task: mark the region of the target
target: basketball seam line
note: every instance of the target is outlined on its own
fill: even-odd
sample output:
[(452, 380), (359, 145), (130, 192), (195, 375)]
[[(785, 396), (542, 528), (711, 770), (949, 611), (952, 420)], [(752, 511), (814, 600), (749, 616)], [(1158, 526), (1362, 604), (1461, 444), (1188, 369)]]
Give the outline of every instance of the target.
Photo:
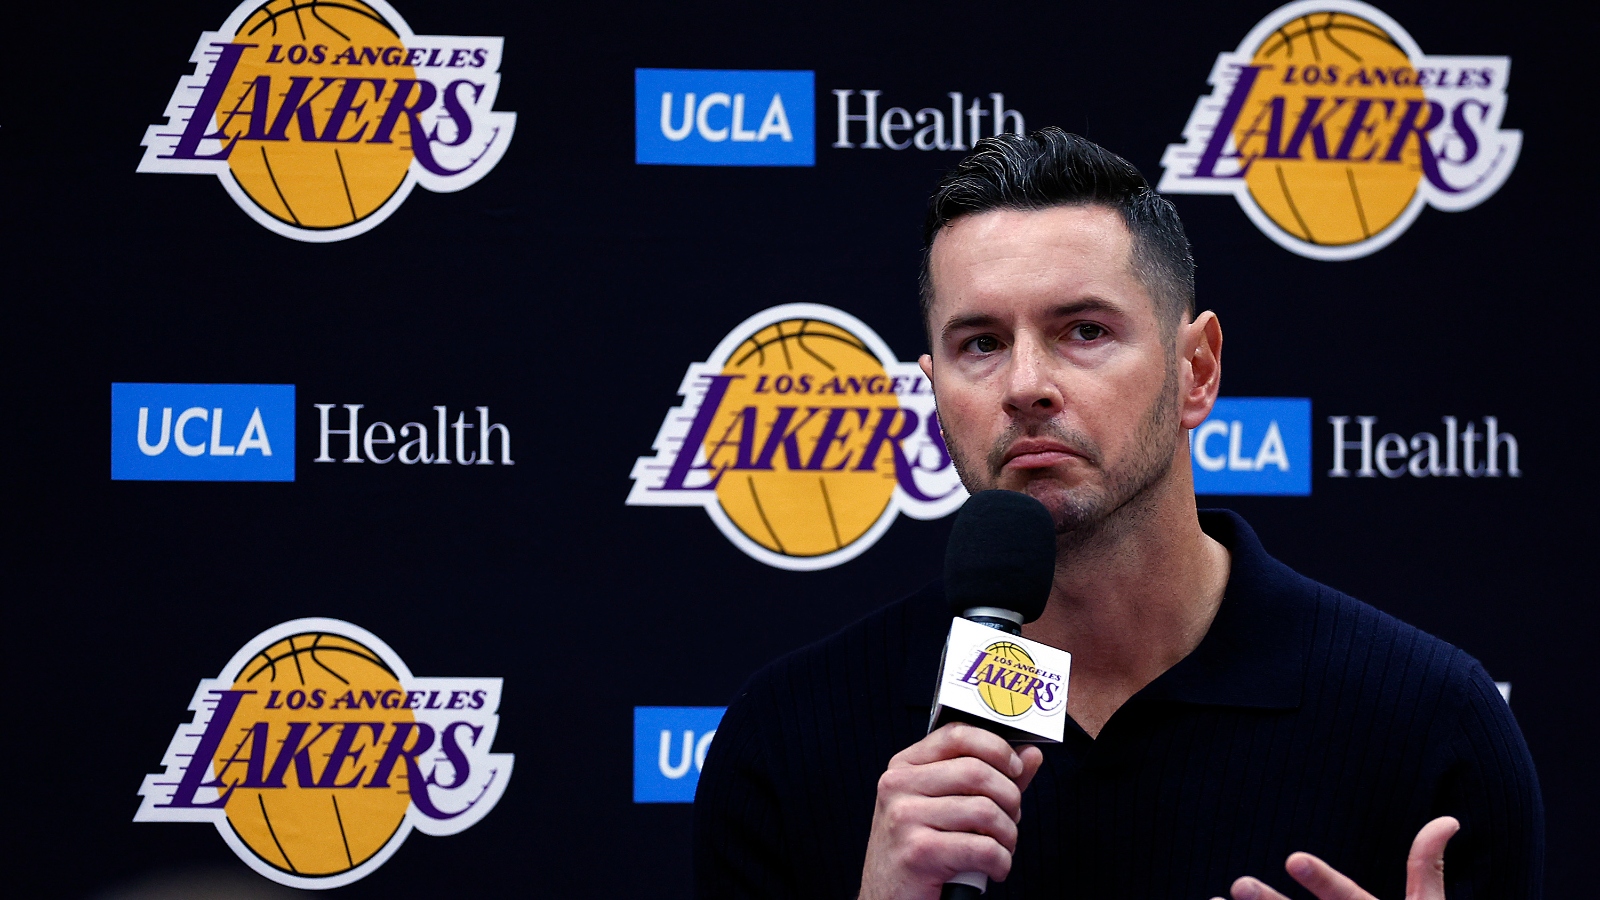
[(1305, 221), (1299, 212), (1293, 200), (1280, 164), (1274, 167), (1286, 202), (1295, 218), (1300, 225), (1305, 235), (1305, 240), (1309, 243), (1318, 244)]
[[(1335, 29), (1363, 34), (1378, 40), (1403, 53), (1405, 51), (1391, 35), (1363, 21), (1367, 27), (1341, 22), (1322, 26), (1323, 32), (1330, 32)], [(1275, 56), (1280, 48), (1287, 49), (1289, 57), (1293, 57), (1293, 35), (1285, 30), (1286, 25), (1273, 32), (1281, 38), (1280, 45), (1264, 50), (1268, 57)], [(1257, 53), (1262, 52), (1258, 47)], [(1267, 41), (1263, 41), (1264, 48)]]
[(747, 483), (749, 487), (752, 499), (758, 514), (777, 548), (779, 553), (788, 555), (765, 513), (756, 490), (753, 476), (747, 476)]
[[(312, 231), (332, 231), (355, 224), (354, 222), (327, 226), (305, 224), (297, 221), (293, 223), (301, 229)], [(282, 217), (265, 206), (250, 193), (248, 189), (245, 189), (245, 194), (256, 207), (280, 222), (283, 221)], [(392, 192), (381, 201), (368, 216), (375, 214), (385, 206), (405, 184), (405, 178), (403, 177)], [(281, 190), (278, 197), (283, 198)], [(278, 187), (274, 181), (275, 190)], [(407, 147), (402, 149), (411, 149)]]
[[(337, 148), (334, 148), (334, 154), (344, 190), (353, 221), (360, 218), (356, 211), (345, 171), (342, 165), (342, 158)], [(337, 138), (336, 133), (333, 137)]]
[(303, 668), (300, 663), (299, 658), (299, 650), (295, 645), (292, 635), (289, 639), (290, 648), (293, 653), (293, 660), (295, 664), (298, 676), (302, 685), (306, 684)]
[(831, 372), (837, 371), (836, 367), (810, 349), (805, 342), (806, 332), (805, 327), (809, 320), (803, 321), (799, 332), (796, 336), (796, 343), (809, 355), (815, 359), (824, 366)]
[(1359, 221), (1365, 239), (1372, 236), (1365, 216), (1362, 202), (1359, 194), (1358, 187), (1352, 168), (1347, 165), (1346, 172)]
[[(374, 655), (363, 654), (351, 648), (335, 646), (319, 647), (322, 652), (338, 652), (352, 655), (378, 666), (391, 676), (398, 677), (381, 658)], [(286, 653), (275, 658), (267, 657), (265, 650), (259, 655), (268, 661), (253, 673), (245, 677), (245, 681), (252, 681), (270, 666), (273, 670), (273, 682), (276, 677), (276, 668), (275, 663), (311, 651), (310, 647), (297, 649), (290, 653)]]
[(300, 222), (287, 201), (276, 179), (267, 155), (266, 147), (262, 144), (261, 151), (264, 165), (274, 188), (294, 224), (300, 226)]
[(291, 872), (298, 875), (299, 871), (288, 856), (277, 836), (271, 822), (265, 806), (264, 795), (258, 792), (257, 796), (263, 819), (274, 842), (285, 861)]
[(1324, 37), (1332, 44), (1342, 50), (1359, 64), (1364, 64), (1363, 58), (1353, 50), (1341, 43), (1334, 37), (1332, 29), (1334, 21), (1335, 13), (1329, 12), (1328, 17), (1323, 26)]
[(330, 795), (330, 800), (332, 801), (342, 841), (345, 851), (347, 857), (347, 861), (351, 868), (355, 866), (350, 849), (346, 832), (342, 822), (342, 818), (337, 801), (337, 795)]
[(314, 639), (309, 654), (313, 662), (347, 686), (351, 683), (348, 680), (325, 664), (318, 658), (317, 653), (319, 643), (324, 634), (318, 634)]
[[(782, 329), (784, 323), (780, 322), (775, 325), (780, 338), (779, 345), (784, 355), (786, 367), (792, 370), (794, 367), (792, 359), (788, 349), (788, 339), (789, 335), (785, 335)], [(803, 332), (804, 325), (802, 322), (801, 328)]]
[(1313, 54), (1315, 62), (1321, 63), (1320, 49), (1317, 44), (1311, 23), (1309, 13), (1301, 19), (1306, 23), (1306, 32)]
[[(340, 3), (324, 3), (323, 5), (333, 9), (341, 9), (367, 18), (387, 29), (398, 38), (398, 31), (380, 15), (374, 11)], [(273, 36), (277, 34), (276, 18), (289, 12), (295, 12), (298, 20), (298, 10), (304, 8), (297, 3), (286, 9), (269, 13), (268, 18), (249, 32), (251, 36), (262, 27), (270, 22), (273, 26)], [(246, 21), (257, 13), (267, 10), (274, 0), (269, 0), (248, 15)], [(313, 7), (319, 4), (313, 3)], [(329, 24), (324, 20), (324, 24)]]
[(843, 550), (844, 544), (841, 537), (831, 505), (831, 501), (826, 484), (825, 478), (819, 476), (819, 483), (825, 506), (828, 516), (830, 527), (834, 535), (836, 547)]
[(318, 9), (318, 0), (312, 0), (311, 5), (311, 10), (314, 17), (326, 27), (347, 41), (351, 40), (349, 36), (345, 34), (322, 17)]
[[(268, 12), (266, 19), (248, 33), (253, 36), (260, 28), (267, 24), (271, 24), (273, 29), (271, 34), (275, 37), (278, 33), (278, 29), (276, 23), (277, 13)], [(266, 0), (246, 17), (246, 23), (257, 14), (266, 11), (274, 0)], [(236, 38), (239, 32), (235, 32)], [(240, 26), (242, 31), (243, 25)]]
[[(1284, 26), (1280, 26), (1276, 33), (1280, 35), (1283, 39), (1283, 47), (1287, 49), (1288, 55), (1291, 59), (1294, 55), (1293, 36), (1284, 30)], [(1267, 52), (1270, 57), (1277, 51), (1271, 50)]]
[[(876, 359), (876, 354), (868, 347), (858, 341), (851, 340), (843, 336), (819, 332), (809, 332), (806, 337), (833, 340), (844, 344)], [(764, 348), (780, 341), (776, 340), (761, 342), (756, 342), (753, 338), (745, 342), (753, 345), (751, 351), (732, 361), (735, 366), (741, 365), (753, 355), (760, 353), (761, 358), (760, 362), (765, 363), (765, 355)], [(793, 334), (785, 337), (795, 337)]]

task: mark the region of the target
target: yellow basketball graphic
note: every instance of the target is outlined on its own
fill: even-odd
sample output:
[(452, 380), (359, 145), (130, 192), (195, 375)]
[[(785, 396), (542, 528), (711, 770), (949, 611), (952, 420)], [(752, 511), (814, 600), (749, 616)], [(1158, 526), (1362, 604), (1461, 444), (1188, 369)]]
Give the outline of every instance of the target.
[[(994, 667), (995, 674), (1008, 673), (1005, 677), (981, 680), (977, 687), (978, 693), (986, 705), (1001, 715), (1015, 717), (1028, 712), (1034, 705), (1033, 693), (1026, 688), (1034, 680), (1031, 674), (1035, 662), (1024, 648), (1014, 643), (1003, 641), (988, 646), (985, 651), (991, 657), (985, 665)], [(1014, 684), (1017, 690), (1007, 689)]]
[(1388, 161), (1385, 135), (1394, 133), (1411, 100), (1423, 101), (1425, 92), (1416, 85), (1411, 61), (1392, 35), (1366, 19), (1346, 13), (1320, 12), (1300, 17), (1271, 33), (1256, 51), (1251, 64), (1264, 67), (1233, 129), (1234, 140), (1247, 155), (1268, 151), (1254, 160), (1245, 176), (1251, 197), (1275, 224), (1298, 239), (1322, 246), (1352, 245), (1369, 239), (1393, 225), (1412, 201), (1423, 177), (1418, 138), (1406, 141), (1398, 160)]
[(204, 31), (190, 58), (194, 74), (181, 76), (166, 106), (167, 122), (147, 128), (138, 172), (214, 176), (247, 216), (273, 233), (299, 241), (326, 244), (362, 235), (387, 220), (416, 187), (439, 193), (457, 192), (475, 184), (497, 166), (514, 134), (516, 113), (495, 109), (504, 37), (414, 33), (397, 10), (378, 0), (243, 0), (215, 31)]
[(901, 361), (869, 325), (843, 310), (815, 303), (790, 303), (764, 309), (725, 333), (705, 362), (691, 362), (679, 391), (685, 403), (668, 411), (649, 455), (635, 460), (628, 506), (702, 506), (725, 537), (744, 553), (766, 564), (794, 571), (814, 571), (846, 563), (869, 549), (901, 514), (925, 520), (952, 513), (966, 497), (940, 434), (932, 387), (916, 363)]
[[(254, 692), (243, 697), (234, 720), (240, 727), (218, 749), (212, 764), (220, 781), (237, 784), (226, 804), (226, 820), (242, 841), (262, 860), (278, 870), (300, 876), (325, 876), (350, 871), (375, 855), (397, 834), (410, 804), (406, 767), (398, 764), (388, 774), (388, 789), (370, 787), (384, 746), (398, 722), (416, 721), (412, 711), (396, 705), (405, 694), (398, 679), (377, 653), (348, 637), (315, 631), (285, 638), (252, 657), (235, 679), (233, 689)], [(357, 709), (338, 702), (346, 696), (355, 701)]]
[(874, 421), (900, 404), (888, 387), (886, 368), (862, 339), (837, 325), (814, 319), (788, 319), (764, 327), (747, 338), (727, 360), (722, 374), (734, 376), (721, 412), (707, 434), (704, 447), (713, 464), (734, 463), (742, 452), (744, 464), (724, 473), (715, 491), (719, 504), (737, 528), (760, 546), (788, 557), (812, 557), (839, 551), (860, 539), (884, 514), (896, 486), (891, 447), (880, 442), (872, 460), (863, 461)]
[[(244, 51), (215, 116), (220, 130), (233, 134), (244, 132), (227, 160), (234, 179), (256, 205), (281, 222), (305, 229), (330, 229), (351, 225), (377, 212), (401, 187), (413, 159), (408, 116), (397, 116), (389, 143), (374, 143), (370, 140), (383, 123), (378, 118), (397, 90), (418, 89), (404, 80), (417, 78), (413, 67), (393, 64), (404, 53), (398, 33), (375, 9), (357, 0), (308, 4), (295, 0), (270, 0), (248, 15), (232, 41), (253, 46)], [(269, 87), (264, 97), (257, 84)]]

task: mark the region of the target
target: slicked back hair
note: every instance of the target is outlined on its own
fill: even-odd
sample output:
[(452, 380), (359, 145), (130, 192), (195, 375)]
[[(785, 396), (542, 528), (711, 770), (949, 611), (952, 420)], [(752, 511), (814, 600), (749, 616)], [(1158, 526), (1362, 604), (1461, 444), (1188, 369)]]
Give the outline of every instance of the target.
[(1050, 126), (1026, 136), (1007, 133), (977, 141), (972, 152), (944, 177), (930, 200), (925, 226), (920, 281), (922, 315), (931, 343), (935, 335), (929, 316), (932, 307), (931, 248), (941, 228), (962, 217), (994, 210), (1036, 211), (1061, 206), (1102, 206), (1117, 211), (1132, 237), (1130, 266), (1152, 298), (1158, 322), (1169, 337), (1194, 315), (1194, 260), (1175, 206), (1152, 189), (1143, 175), (1127, 160), (1080, 136)]

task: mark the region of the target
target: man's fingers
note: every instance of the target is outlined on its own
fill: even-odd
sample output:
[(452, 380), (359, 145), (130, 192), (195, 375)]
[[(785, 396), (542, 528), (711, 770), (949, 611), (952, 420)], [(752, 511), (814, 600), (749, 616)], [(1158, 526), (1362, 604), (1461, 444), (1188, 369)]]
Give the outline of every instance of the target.
[(1008, 777), (1017, 778), (1023, 774), (1024, 767), (1020, 758), (1007, 741), (997, 735), (974, 726), (959, 722), (946, 724), (895, 756), (890, 765), (921, 765), (941, 760), (967, 756), (980, 759)]
[[(1453, 817), (1441, 817), (1428, 822), (1415, 838), (1407, 862), (1407, 900), (1446, 900), (1443, 867), (1445, 846), (1461, 826)], [(1321, 900), (1376, 900), (1355, 882), (1312, 854), (1297, 851), (1286, 860), (1286, 870), (1297, 882)], [(1288, 900), (1283, 895), (1255, 878), (1242, 877), (1233, 884), (1231, 890), (1233, 900)]]
[(1290, 854), (1286, 863), (1286, 870), (1299, 883), (1321, 900), (1376, 900), (1353, 881), (1314, 855), (1302, 852)]
[(1023, 774), (1014, 780), (1019, 792), (1025, 791), (1041, 767), (1043, 760), (1043, 754), (1041, 749), (1034, 745), (1030, 744), (1022, 747), (1017, 752), (1023, 763)]
[(1020, 817), (1021, 791), (1014, 782), (985, 762), (969, 757), (942, 760), (924, 765), (890, 768), (880, 779), (880, 791), (892, 795), (907, 794), (927, 797), (978, 796), (993, 799), (1014, 822)]
[[(1284, 895), (1254, 877), (1246, 876), (1236, 880), (1231, 887), (1230, 892), (1232, 900), (1289, 900)], [(1214, 900), (1222, 900), (1222, 898), (1214, 898)]]
[(1407, 860), (1407, 885), (1406, 900), (1445, 900), (1444, 855), (1447, 843), (1460, 829), (1460, 822), (1451, 816), (1438, 817), (1424, 825), (1415, 838)]
[(934, 884), (941, 884), (957, 874), (965, 872), (982, 872), (995, 881), (1002, 881), (1010, 872), (1012, 854), (991, 837), (975, 834), (922, 829), (905, 843), (904, 871), (925, 874)]
[(983, 835), (992, 838), (1009, 851), (1014, 851), (1018, 832), (1017, 824), (991, 800), (985, 797), (946, 797), (942, 798), (906, 798), (895, 813), (909, 825), (913, 823), (944, 832), (959, 832)]

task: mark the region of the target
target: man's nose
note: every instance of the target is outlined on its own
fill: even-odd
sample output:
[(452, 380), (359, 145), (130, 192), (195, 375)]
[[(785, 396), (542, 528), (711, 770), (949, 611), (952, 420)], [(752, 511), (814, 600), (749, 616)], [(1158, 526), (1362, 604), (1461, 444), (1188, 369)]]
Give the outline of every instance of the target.
[(1052, 350), (1044, 341), (1031, 337), (1019, 337), (1013, 347), (1007, 375), (1005, 406), (1011, 415), (1046, 417), (1054, 415), (1061, 409), (1063, 399), (1055, 377), (1055, 368)]

